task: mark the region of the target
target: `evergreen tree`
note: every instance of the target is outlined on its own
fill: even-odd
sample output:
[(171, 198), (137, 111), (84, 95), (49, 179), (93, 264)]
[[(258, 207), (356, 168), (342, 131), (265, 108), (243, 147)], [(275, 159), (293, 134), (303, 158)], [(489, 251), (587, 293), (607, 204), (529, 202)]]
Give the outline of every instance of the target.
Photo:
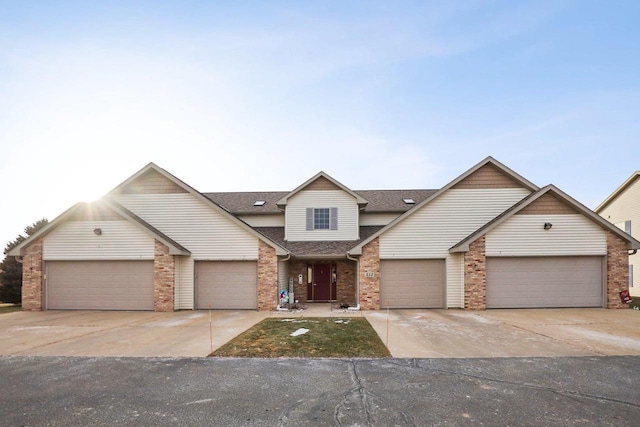
[[(17, 261), (15, 257), (7, 255), (9, 251), (26, 239), (23, 235), (19, 235), (14, 241), (10, 241), (6, 246), (4, 250), (5, 257), (0, 266), (0, 301), (4, 302), (17, 304), (21, 303), (22, 273), (22, 264)], [(24, 230), (27, 236), (31, 236), (48, 223), (47, 218), (43, 218), (28, 226)]]

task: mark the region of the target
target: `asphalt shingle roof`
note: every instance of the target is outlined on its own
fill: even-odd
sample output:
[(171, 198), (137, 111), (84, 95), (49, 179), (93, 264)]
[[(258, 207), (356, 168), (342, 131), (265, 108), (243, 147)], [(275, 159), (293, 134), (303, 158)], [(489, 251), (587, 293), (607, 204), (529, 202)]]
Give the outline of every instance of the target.
[[(235, 215), (244, 214), (271, 214), (282, 213), (275, 203), (290, 192), (215, 192), (203, 193), (203, 195)], [(365, 212), (406, 212), (433, 194), (438, 190), (430, 189), (407, 189), (405, 190), (369, 190), (353, 191), (368, 201)], [(405, 204), (403, 198), (412, 198), (416, 204)], [(254, 206), (255, 201), (265, 201), (264, 206)]]

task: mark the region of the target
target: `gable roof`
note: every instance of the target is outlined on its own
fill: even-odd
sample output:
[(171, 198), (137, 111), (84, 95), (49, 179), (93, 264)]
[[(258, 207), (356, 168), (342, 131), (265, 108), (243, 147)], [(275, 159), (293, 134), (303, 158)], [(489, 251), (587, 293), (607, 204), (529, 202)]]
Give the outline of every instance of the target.
[(401, 215), (382, 229), (352, 248), (349, 254), (354, 255), (361, 255), (362, 247), (407, 218), (438, 197), (486, 165), (492, 165), (510, 177), (516, 182), (531, 191), (536, 191), (540, 188), (534, 184), (490, 156), (489, 156), (459, 176), (415, 206), (414, 208)]
[(192, 187), (165, 170), (156, 165), (151, 162), (122, 183), (109, 192), (105, 197), (111, 197), (110, 195), (117, 192), (126, 187), (138, 178), (151, 170), (159, 173), (167, 179), (176, 184), (184, 190), (203, 202), (246, 231), (275, 249), (277, 255), (287, 255), (288, 251), (282, 247), (255, 230), (246, 223), (232, 214), (226, 209), (211, 199), (206, 197)]
[(286, 206), (288, 199), (294, 196), (299, 192), (320, 178), (325, 178), (333, 184), (350, 195), (356, 199), (357, 204), (363, 207), (368, 203), (365, 199), (341, 183), (322, 171), (320, 172), (277, 201), (276, 204), (279, 206)]
[[(277, 202), (283, 197), (287, 196), (290, 192), (275, 191), (273, 192), (208, 192), (202, 194), (235, 215), (282, 214), (282, 208), (278, 207)], [(368, 213), (401, 213), (414, 208), (418, 204), (437, 191), (432, 189), (407, 189), (403, 190), (353, 190), (369, 202), (362, 211)], [(403, 198), (412, 198), (416, 204), (408, 204), (403, 202)], [(265, 201), (264, 205), (255, 207), (254, 203), (260, 200)]]
[(636, 171), (622, 184), (611, 194), (598, 206), (593, 210), (598, 213), (614, 200), (632, 184), (640, 175), (640, 171)]
[(449, 249), (449, 253), (464, 252), (469, 251), (469, 244), (487, 233), (542, 197), (547, 194), (552, 194), (556, 196), (580, 213), (604, 229), (610, 231), (627, 242), (628, 249), (640, 249), (640, 242), (583, 205), (553, 185), (548, 185), (543, 188), (529, 195), (483, 226)]
[(76, 204), (64, 212), (37, 232), (30, 236), (14, 248), (7, 254), (13, 256), (20, 256), (24, 254), (24, 249), (34, 241), (45, 236), (74, 215), (87, 209), (94, 207), (101, 209), (105, 208), (116, 213), (142, 230), (167, 246), (171, 255), (191, 255), (190, 251), (124, 207), (111, 200), (101, 199), (90, 203), (82, 202)]

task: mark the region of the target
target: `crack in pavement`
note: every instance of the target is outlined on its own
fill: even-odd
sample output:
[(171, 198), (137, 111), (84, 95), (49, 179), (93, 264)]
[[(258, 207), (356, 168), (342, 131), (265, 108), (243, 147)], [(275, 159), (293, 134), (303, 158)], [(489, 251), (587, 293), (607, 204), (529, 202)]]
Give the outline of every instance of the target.
[(408, 366), (393, 362), (390, 363), (400, 367), (407, 367), (412, 369), (427, 370), (458, 376), (476, 379), (491, 382), (527, 388), (541, 391), (545, 391), (565, 396), (570, 398), (579, 397), (591, 400), (598, 400), (621, 404), (635, 408), (640, 408), (640, 404), (593, 394), (570, 390), (538, 385), (530, 383), (505, 380), (455, 371), (433, 367), (422, 366), (416, 359), (412, 359)]

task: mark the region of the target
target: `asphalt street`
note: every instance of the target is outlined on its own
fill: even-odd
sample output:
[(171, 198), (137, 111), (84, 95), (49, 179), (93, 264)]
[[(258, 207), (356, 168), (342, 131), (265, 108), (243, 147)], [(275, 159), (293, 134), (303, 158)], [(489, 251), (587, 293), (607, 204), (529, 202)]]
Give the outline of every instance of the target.
[(640, 422), (640, 356), (537, 358), (442, 359), (246, 359), (46, 357), (0, 356), (0, 424), (8, 426), (68, 426), (107, 425), (162, 426), (166, 425), (287, 426), (423, 426), (524, 426), (559, 425), (638, 426)]

